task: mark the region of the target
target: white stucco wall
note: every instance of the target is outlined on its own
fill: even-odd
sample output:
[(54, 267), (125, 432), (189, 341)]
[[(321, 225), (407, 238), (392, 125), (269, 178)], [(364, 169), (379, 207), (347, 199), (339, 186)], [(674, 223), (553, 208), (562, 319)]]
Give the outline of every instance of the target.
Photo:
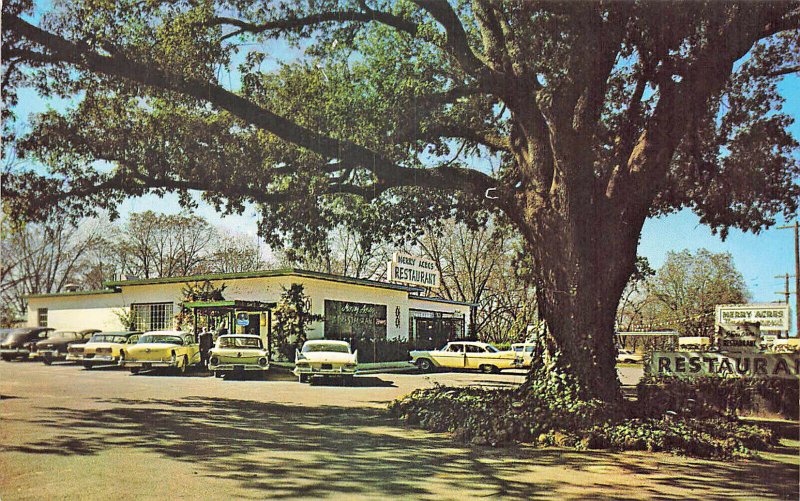
[(114, 331), (123, 330), (123, 326), (115, 312), (122, 309), (121, 294), (89, 294), (85, 295), (75, 295), (53, 296), (41, 298), (28, 298), (28, 326), (38, 326), (38, 308), (48, 308), (48, 326), (60, 330), (78, 330), (94, 328), (106, 331)]
[[(465, 325), (469, 325), (469, 306), (409, 298), (408, 291), (374, 286), (353, 284), (307, 277), (287, 275), (271, 277), (230, 279), (211, 281), (216, 288), (225, 283), (224, 297), (229, 300), (235, 299), (268, 302), (279, 302), (282, 291), (294, 283), (302, 284), (306, 293), (311, 299), (312, 313), (324, 315), (325, 299), (332, 300), (387, 305), (387, 339), (408, 339), (409, 308), (450, 313), (458, 311), (464, 314)], [(109, 294), (50, 296), (29, 299), (28, 325), (37, 325), (37, 308), (48, 308), (48, 325), (57, 329), (71, 329), (94, 328), (106, 330), (121, 330), (123, 326), (114, 311), (129, 308), (132, 304), (170, 302), (175, 304), (174, 313), (178, 313), (177, 304), (181, 302), (184, 283), (162, 283), (142, 285), (121, 285), (121, 293)], [(316, 322), (309, 334), (310, 339), (324, 337), (324, 322)], [(396, 314), (398, 307), (400, 312), (400, 323), (396, 323)]]

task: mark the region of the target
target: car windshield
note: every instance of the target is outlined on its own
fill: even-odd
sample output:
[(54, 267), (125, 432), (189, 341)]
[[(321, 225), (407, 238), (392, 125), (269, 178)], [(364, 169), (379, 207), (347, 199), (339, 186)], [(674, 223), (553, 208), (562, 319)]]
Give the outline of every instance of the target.
[(227, 348), (244, 347), (257, 348), (261, 348), (262, 346), (261, 340), (257, 338), (233, 337), (221, 337), (220, 340), (220, 347)]
[(182, 345), (183, 341), (180, 337), (176, 336), (166, 335), (145, 335), (140, 338), (138, 342), (143, 344), (146, 343), (154, 343), (173, 344)]
[(90, 342), (95, 343), (117, 343), (124, 344), (127, 340), (126, 336), (114, 335), (110, 335), (104, 334), (106, 335), (95, 335), (91, 337)]
[(320, 344), (316, 343), (314, 344), (310, 344), (304, 345), (302, 349), (303, 353), (316, 352), (332, 352), (349, 353), (349, 349), (347, 345), (330, 343), (331, 344)]

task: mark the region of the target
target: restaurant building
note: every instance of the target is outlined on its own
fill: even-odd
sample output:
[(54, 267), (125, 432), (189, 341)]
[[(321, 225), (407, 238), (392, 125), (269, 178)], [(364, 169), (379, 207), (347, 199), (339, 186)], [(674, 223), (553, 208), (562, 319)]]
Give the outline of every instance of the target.
[(423, 287), (341, 276), (296, 269), (284, 269), (249, 272), (148, 279), (136, 279), (107, 282), (104, 289), (91, 291), (73, 291), (51, 294), (36, 294), (28, 296), (28, 326), (50, 326), (58, 330), (95, 328), (107, 331), (124, 330), (123, 318), (130, 318), (136, 330), (163, 330), (176, 328), (176, 315), (182, 310), (186, 285), (208, 281), (216, 288), (226, 285), (222, 295), (227, 302), (259, 302), (270, 306), (259, 312), (246, 311), (236, 315), (238, 321), (227, 328), (240, 332), (252, 332), (265, 338), (272, 327), (271, 308), (278, 303), (284, 290), (295, 284), (301, 284), (310, 301), (309, 310), (324, 319), (313, 323), (308, 339), (325, 338), (379, 342), (396, 341), (412, 347), (426, 348), (442, 346), (446, 341), (469, 336), (473, 304), (425, 296)]

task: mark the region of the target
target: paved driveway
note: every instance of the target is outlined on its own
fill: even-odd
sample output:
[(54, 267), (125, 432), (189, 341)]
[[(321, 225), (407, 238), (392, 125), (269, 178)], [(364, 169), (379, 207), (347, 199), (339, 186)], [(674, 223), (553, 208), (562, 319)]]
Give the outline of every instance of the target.
[(481, 497), (511, 499), (798, 499), (796, 451), (762, 460), (735, 463), (704, 461), (657, 454), (590, 452), (522, 447), (498, 449), (465, 447), (446, 436), (398, 426), (384, 411), (387, 402), (416, 388), (442, 384), (516, 385), (525, 374), (387, 374), (356, 378), (357, 386), (302, 385), (287, 376), (266, 381), (224, 381), (210, 377), (134, 376), (115, 370), (86, 371), (74, 366), (47, 366), (29, 363), (0, 363), (0, 499), (261, 499), (268, 498), (309, 499), (329, 498), (460, 499)]

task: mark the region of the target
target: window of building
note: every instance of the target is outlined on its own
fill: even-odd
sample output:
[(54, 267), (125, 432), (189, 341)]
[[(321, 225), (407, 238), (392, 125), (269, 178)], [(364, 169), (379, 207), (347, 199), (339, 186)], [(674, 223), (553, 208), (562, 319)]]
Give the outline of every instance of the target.
[(387, 306), (383, 305), (326, 300), (325, 305), (324, 323), (325, 338), (346, 340), (352, 343), (356, 340), (385, 340), (387, 333)]
[(135, 304), (131, 305), (131, 309), (133, 320), (133, 330), (139, 331), (170, 330), (173, 326), (173, 303), (152, 303), (148, 304)]
[(47, 327), (48, 325), (48, 309), (46, 308), (38, 308), (37, 314), (37, 318), (38, 326), (43, 327)]

